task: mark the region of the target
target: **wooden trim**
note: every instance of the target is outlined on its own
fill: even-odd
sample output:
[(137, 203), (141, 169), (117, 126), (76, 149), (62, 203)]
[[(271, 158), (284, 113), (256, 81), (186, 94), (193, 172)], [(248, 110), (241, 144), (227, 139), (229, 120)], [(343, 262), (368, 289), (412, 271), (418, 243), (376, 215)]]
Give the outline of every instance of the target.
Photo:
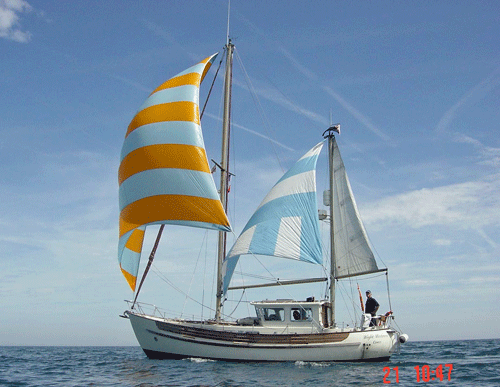
[(184, 326), (160, 321), (155, 321), (156, 325), (159, 330), (172, 333), (172, 334), (181, 335), (185, 338), (192, 338), (223, 341), (234, 343), (265, 345), (294, 345), (317, 344), (326, 344), (342, 342), (349, 336), (350, 332), (340, 332), (307, 334), (264, 334), (254, 331), (250, 331), (243, 333), (227, 331), (221, 331), (210, 329)]

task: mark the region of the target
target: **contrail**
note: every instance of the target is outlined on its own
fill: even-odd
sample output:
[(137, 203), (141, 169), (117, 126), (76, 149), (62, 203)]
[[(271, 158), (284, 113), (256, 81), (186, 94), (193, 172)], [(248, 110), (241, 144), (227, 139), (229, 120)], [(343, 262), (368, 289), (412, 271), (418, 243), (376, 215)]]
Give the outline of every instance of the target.
[[(341, 96), (331, 88), (327, 86), (320, 86), (324, 91), (332, 97), (355, 118), (373, 133), (385, 141), (390, 142), (391, 138), (374, 125), (368, 118), (361, 113)], [(292, 65), (294, 67), (308, 79), (313, 82), (319, 84), (318, 77), (315, 73), (311, 71), (301, 64), (293, 57), (289, 51), (282, 47), (280, 47), (280, 51), (289, 61)]]
[(500, 84), (500, 66), (491, 74), (485, 79), (471, 89), (457, 102), (448, 110), (447, 110), (438, 123), (436, 129), (436, 134), (440, 135), (445, 133), (453, 120), (462, 106), (464, 106), (466, 103), (475, 98), (479, 98), (483, 96), (495, 88)]
[(334, 90), (327, 86), (322, 86), (323, 90), (331, 96), (345, 109), (350, 113), (369, 130), (379, 137), (385, 141), (390, 142), (391, 138), (386, 134), (384, 133), (373, 124), (372, 124), (368, 118), (361, 113), (353, 106), (345, 100), (337, 93)]
[[(289, 147), (267, 136), (248, 128), (233, 122), (232, 121), (231, 125), (250, 133), (265, 139), (289, 151), (295, 151), (295, 149)], [(217, 117), (217, 116), (207, 112), (203, 113), (209, 117), (216, 120), (221, 122), (222, 120), (221, 118)]]

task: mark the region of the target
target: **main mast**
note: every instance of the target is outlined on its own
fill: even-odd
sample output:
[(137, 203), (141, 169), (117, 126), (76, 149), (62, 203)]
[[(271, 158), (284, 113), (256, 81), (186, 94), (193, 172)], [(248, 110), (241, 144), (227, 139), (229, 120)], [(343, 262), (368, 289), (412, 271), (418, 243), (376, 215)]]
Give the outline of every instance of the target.
[(334, 166), (333, 162), (334, 158), (334, 143), (335, 139), (334, 132), (340, 133), (340, 123), (329, 127), (323, 134), (324, 138), (328, 138), (329, 173), (329, 200), (328, 204), (330, 208), (330, 282), (330, 300), (331, 306), (329, 310), (329, 319), (331, 322), (332, 326), (335, 326), (335, 290), (336, 268), (335, 250), (334, 227)]
[[(229, 38), (226, 47), (227, 51), (226, 55), (226, 69), (224, 87), (224, 101), (223, 124), (221, 162), (220, 197), (225, 212), (227, 213), (227, 203), (229, 155), (230, 123), (231, 96), (232, 76), (232, 66), (234, 46)], [(222, 231), (219, 232), (218, 247), (217, 284), (215, 321), (220, 321), (221, 317), (223, 286), (222, 266), (226, 253), (226, 233)]]

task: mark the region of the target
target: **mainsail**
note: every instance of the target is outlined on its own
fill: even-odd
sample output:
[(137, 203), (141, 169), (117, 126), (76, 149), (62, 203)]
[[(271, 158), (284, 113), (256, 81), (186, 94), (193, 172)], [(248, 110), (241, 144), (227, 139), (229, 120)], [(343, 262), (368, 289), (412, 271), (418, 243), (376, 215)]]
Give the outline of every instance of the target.
[(239, 257), (245, 254), (252, 254), (265, 255), (298, 260), (313, 263), (322, 263), (322, 252), (320, 239), (316, 190), (316, 162), (324, 142), (321, 142), (304, 155), (275, 185), (261, 203), (246, 225), (225, 259), (223, 268), (224, 278), (224, 291), (227, 291), (230, 280)]
[(336, 269), (336, 277), (346, 277), (379, 271), (363, 225), (360, 217), (337, 143), (334, 138), (334, 154), (333, 158), (334, 172), (334, 242)]
[(119, 180), (119, 202), (120, 212), (118, 257), (121, 269), (131, 288), (135, 290), (140, 258), (146, 226), (154, 224), (172, 224), (211, 229), (230, 231), (230, 225), (221, 203), (208, 163), (200, 124), (199, 105), (199, 86), (214, 60), (217, 53), (173, 77), (154, 90), (144, 103), (129, 125), (123, 146), (118, 176)]

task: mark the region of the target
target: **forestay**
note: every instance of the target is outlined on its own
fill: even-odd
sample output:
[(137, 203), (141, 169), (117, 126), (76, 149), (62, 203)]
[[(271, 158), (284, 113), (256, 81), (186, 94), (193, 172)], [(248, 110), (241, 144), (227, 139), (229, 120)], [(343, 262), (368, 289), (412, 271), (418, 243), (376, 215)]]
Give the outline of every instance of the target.
[(230, 231), (230, 225), (221, 203), (208, 163), (200, 124), (199, 105), (199, 86), (214, 60), (217, 53), (173, 77), (160, 86), (149, 96), (131, 122), (128, 128), (122, 150), (119, 171), (119, 205), (120, 209), (118, 257), (121, 269), (131, 288), (135, 290), (138, 269), (146, 225), (155, 224), (173, 224), (212, 229)]
[(225, 259), (223, 267), (224, 281), (224, 292), (226, 292), (236, 264), (240, 256), (246, 254), (253, 254), (280, 257), (321, 264), (322, 260), (322, 252), (320, 239), (316, 190), (316, 163), (324, 142), (321, 142), (304, 155), (275, 185), (261, 203), (246, 225)]
[(337, 143), (334, 138), (334, 154), (333, 158), (334, 172), (334, 240), (336, 271), (336, 277), (354, 276), (360, 274), (366, 274), (372, 272), (376, 272), (378, 268), (372, 250), (369, 244), (367, 235), (360, 217)]

